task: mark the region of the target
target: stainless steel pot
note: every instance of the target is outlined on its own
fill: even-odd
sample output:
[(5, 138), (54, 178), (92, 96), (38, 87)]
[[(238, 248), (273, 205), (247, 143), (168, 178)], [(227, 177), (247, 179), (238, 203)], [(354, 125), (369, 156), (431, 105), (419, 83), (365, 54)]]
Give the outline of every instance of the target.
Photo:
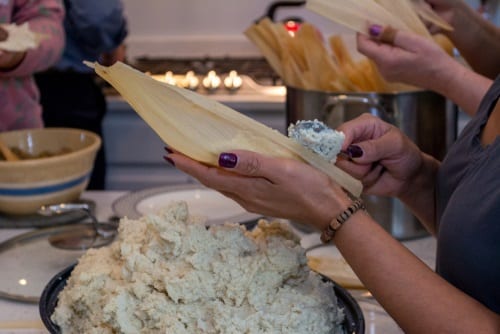
[[(439, 159), (443, 158), (450, 144), (455, 140), (457, 120), (455, 107), (445, 98), (433, 92), (423, 90), (395, 93), (336, 93), (304, 90), (291, 87), (287, 87), (286, 105), (287, 119), (287, 124), (294, 123), (298, 120), (308, 120), (317, 119), (322, 121), (333, 128), (366, 112), (370, 113), (396, 126), (418, 145), (421, 150)], [(375, 220), (397, 239), (404, 240), (425, 236), (427, 232), (413, 214), (397, 199), (364, 194), (363, 198), (369, 212)]]

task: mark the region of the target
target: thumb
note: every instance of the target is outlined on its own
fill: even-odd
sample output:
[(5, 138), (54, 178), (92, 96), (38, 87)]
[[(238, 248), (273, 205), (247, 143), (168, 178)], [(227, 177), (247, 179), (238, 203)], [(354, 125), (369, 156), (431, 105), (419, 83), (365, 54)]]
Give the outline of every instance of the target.
[(399, 141), (389, 133), (375, 139), (367, 140), (350, 145), (346, 150), (347, 153), (354, 162), (361, 164), (369, 164), (383, 160), (393, 158), (401, 152), (402, 148), (401, 142)]

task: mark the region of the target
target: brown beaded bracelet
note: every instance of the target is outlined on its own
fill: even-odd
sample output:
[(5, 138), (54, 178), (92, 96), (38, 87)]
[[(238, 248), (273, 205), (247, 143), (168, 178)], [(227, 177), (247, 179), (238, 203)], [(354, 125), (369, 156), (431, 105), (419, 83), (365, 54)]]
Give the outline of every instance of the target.
[(335, 234), (340, 228), (344, 222), (348, 220), (354, 213), (361, 209), (365, 209), (363, 201), (359, 198), (354, 200), (352, 204), (344, 211), (332, 220), (325, 230), (322, 233), (320, 238), (323, 243), (329, 243), (333, 238)]

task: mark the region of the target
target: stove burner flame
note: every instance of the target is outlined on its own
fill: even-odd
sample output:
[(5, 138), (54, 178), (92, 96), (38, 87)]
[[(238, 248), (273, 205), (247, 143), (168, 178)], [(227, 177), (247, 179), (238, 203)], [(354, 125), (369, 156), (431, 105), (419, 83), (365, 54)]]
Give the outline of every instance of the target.
[(231, 101), (277, 101), (281, 104), (286, 94), (286, 88), (279, 77), (264, 58), (239, 58), (226, 57), (222, 58), (138, 58), (131, 65), (140, 71), (147, 73), (154, 79), (188, 89), (198, 93), (212, 96), (217, 99)]
[(221, 84), (221, 79), (216, 73), (214, 70), (212, 70), (208, 72), (207, 76), (203, 79), (202, 83), (203, 87), (209, 91), (213, 91), (219, 88)]
[(231, 71), (230, 71), (228, 76), (224, 79), (224, 87), (230, 91), (234, 91), (240, 89), (243, 83), (243, 82), (242, 78), (238, 75), (237, 71), (233, 70)]

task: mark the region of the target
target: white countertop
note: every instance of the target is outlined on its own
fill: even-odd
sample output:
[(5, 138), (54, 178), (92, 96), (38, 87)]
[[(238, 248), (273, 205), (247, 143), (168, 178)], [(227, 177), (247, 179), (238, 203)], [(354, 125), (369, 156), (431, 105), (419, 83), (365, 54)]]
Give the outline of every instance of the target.
[[(11, 301), (7, 300), (0, 300), (0, 334), (15, 333), (27, 333), (32, 334), (47, 333), (42, 324), (39, 316), (38, 305)], [(366, 334), (390, 334), (403, 333), (402, 331), (380, 306), (375, 300), (363, 298), (361, 295), (367, 291), (359, 290), (350, 290), (351, 294), (357, 299), (363, 311), (365, 319)], [(112, 204), (115, 200), (127, 192), (109, 191), (89, 191), (84, 193), (83, 198), (92, 199), (96, 204), (96, 215), (99, 220), (106, 220), (113, 215)], [(407, 247), (431, 267), (434, 266), (435, 251), (436, 247), (435, 241), (431, 236), (410, 241), (404, 242)], [(28, 231), (27, 229), (0, 229), (0, 242), (8, 239), (18, 234)], [(2, 284), (2, 276), (0, 276), (0, 284)]]

